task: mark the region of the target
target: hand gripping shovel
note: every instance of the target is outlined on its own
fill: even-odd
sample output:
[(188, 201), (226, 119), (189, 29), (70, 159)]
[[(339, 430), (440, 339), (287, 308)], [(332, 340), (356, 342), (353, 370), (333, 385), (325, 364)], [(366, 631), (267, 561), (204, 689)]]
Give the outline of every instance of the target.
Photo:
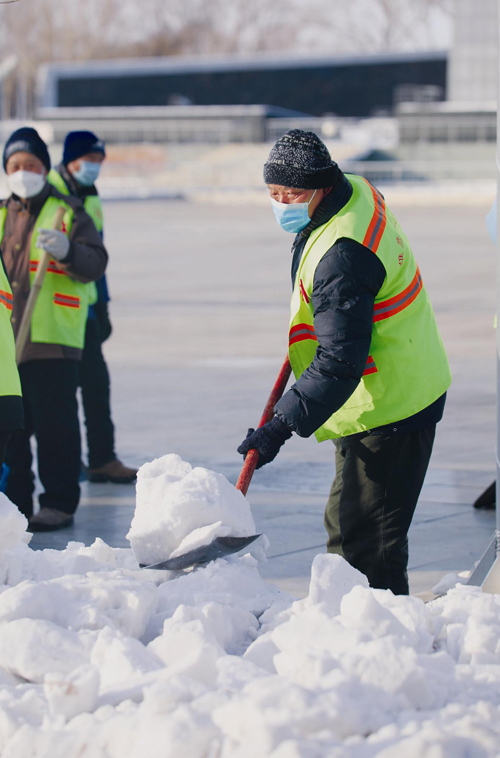
[[(30, 330), (31, 321), (36, 302), (43, 283), (50, 260), (50, 255), (44, 250), (40, 257), (36, 273), (23, 314), (16, 340), (16, 362), (19, 364), (21, 360)], [(60, 230), (66, 210), (63, 206), (58, 206), (53, 224), (51, 229)]]
[[(141, 565), (141, 568), (160, 570), (182, 570), (196, 565), (205, 564), (218, 558), (227, 556), (241, 551), (262, 535), (257, 534), (244, 537), (215, 537), (210, 544), (193, 549), (184, 554), (153, 565)], [(291, 367), (287, 356), (282, 366), (266, 405), (259, 423), (259, 428), (273, 418), (273, 409), (283, 393), (291, 373)], [(258, 463), (259, 453), (254, 449), (247, 454), (235, 488), (246, 495), (254, 472)]]

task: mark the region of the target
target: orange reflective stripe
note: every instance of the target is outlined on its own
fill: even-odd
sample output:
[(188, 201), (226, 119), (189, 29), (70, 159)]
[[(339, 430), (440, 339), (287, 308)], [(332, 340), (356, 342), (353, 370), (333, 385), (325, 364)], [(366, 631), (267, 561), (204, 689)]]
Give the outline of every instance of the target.
[(368, 356), (367, 364), (363, 373), (363, 376), (366, 376), (375, 373), (379, 372), (378, 371), (376, 364), (372, 356)]
[(54, 293), (54, 304), (60, 305), (68, 307), (79, 308), (80, 306), (80, 298), (67, 295), (60, 293)]
[(421, 275), (417, 266), (416, 273), (411, 283), (399, 294), (387, 300), (375, 304), (373, 322), (379, 321), (395, 315), (410, 305), (416, 298), (422, 289), (423, 285)]
[[(55, 262), (52, 259), (49, 263), (47, 270), (47, 273), (52, 273), (60, 275), (67, 275), (66, 272), (59, 268)], [(40, 261), (36, 260), (34, 261), (30, 261), (30, 273), (36, 273)]]
[(55, 263), (51, 262), (48, 267), (47, 269), (47, 273), (53, 273), (59, 275), (67, 275), (66, 272), (59, 268)]
[(300, 288), (301, 294), (306, 304), (310, 304), (310, 300), (304, 287), (302, 279), (300, 281)]
[(297, 342), (309, 339), (317, 341), (317, 338), (314, 331), (314, 327), (308, 324), (303, 323), (296, 325), (290, 329), (289, 336), (289, 346)]
[(13, 296), (9, 293), (5, 291), (1, 290), (0, 291), (0, 303), (2, 303), (8, 310), (12, 310), (13, 308)]
[(363, 241), (363, 245), (367, 247), (376, 253), (386, 226), (386, 214), (385, 203), (382, 197), (368, 181), (367, 183), (371, 190), (374, 201), (374, 213), (371, 220)]

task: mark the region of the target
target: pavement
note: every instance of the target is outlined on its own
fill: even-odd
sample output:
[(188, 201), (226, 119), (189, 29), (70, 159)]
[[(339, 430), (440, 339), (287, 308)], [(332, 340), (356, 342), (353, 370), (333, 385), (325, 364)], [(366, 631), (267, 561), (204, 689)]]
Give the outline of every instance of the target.
[[(109, 278), (113, 335), (104, 347), (112, 378), (112, 401), (118, 453), (126, 464), (139, 464), (173, 451), (194, 464), (215, 469), (235, 483), (241, 463), (235, 449), (250, 426), (256, 425), (287, 348), (291, 236), (279, 230), (267, 205), (231, 202), (214, 204), (171, 200), (112, 202), (105, 203), (105, 240), (110, 253)], [(443, 420), (438, 426), (434, 453), (410, 533), (410, 585), (413, 593), (430, 589), (445, 573), (469, 570), (480, 557), (494, 529), (494, 512), (474, 511), (471, 503), (493, 481), (495, 468), (495, 252), (483, 222), (493, 197), (472, 206), (435, 203), (404, 204), (395, 211), (411, 242), (433, 303), (454, 376)], [(333, 445), (292, 437), (274, 463), (255, 473), (248, 495), (257, 526), (271, 540), (268, 561), (261, 567), (264, 576), (298, 597), (307, 593), (312, 558), (326, 548), (322, 514), (334, 472)], [(61, 532), (34, 535), (33, 548), (63, 548), (70, 539), (90, 544), (97, 536), (114, 546), (129, 546), (125, 538), (134, 510), (134, 485), (84, 484), (74, 526)]]

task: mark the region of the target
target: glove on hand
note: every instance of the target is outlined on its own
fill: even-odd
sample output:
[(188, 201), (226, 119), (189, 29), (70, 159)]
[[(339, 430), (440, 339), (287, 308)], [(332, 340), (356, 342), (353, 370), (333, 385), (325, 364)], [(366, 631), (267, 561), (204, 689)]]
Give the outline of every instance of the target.
[(39, 230), (37, 239), (36, 246), (43, 249), (58, 261), (62, 262), (68, 255), (70, 244), (66, 234), (60, 231), (43, 228)]
[(290, 429), (275, 415), (272, 420), (256, 430), (252, 428), (248, 430), (246, 438), (237, 449), (237, 452), (241, 454), (245, 457), (250, 450), (255, 449), (259, 452), (259, 458), (256, 468), (258, 469), (270, 462), (275, 458), (284, 442), (292, 436)]
[(109, 315), (107, 302), (99, 301), (93, 305), (94, 310), (99, 326), (101, 341), (102, 342), (106, 341), (112, 333), (112, 327)]

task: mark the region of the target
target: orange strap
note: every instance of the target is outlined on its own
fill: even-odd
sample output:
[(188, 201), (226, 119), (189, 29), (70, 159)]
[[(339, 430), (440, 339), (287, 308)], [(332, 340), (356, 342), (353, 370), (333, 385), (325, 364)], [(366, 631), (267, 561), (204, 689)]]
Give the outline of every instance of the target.
[(312, 340), (317, 341), (317, 338), (315, 334), (314, 327), (308, 324), (302, 323), (304, 324), (298, 324), (294, 326), (290, 329), (289, 336), (289, 346), (295, 343), (308, 339)]
[(373, 322), (377, 322), (390, 317), (398, 313), (410, 305), (416, 298), (422, 289), (423, 285), (421, 275), (417, 266), (416, 273), (411, 283), (399, 294), (387, 300), (375, 304)]
[(12, 294), (2, 290), (0, 290), (0, 303), (2, 303), (8, 310), (12, 310), (13, 308), (13, 298)]
[(69, 307), (76, 308), (80, 307), (80, 297), (75, 297), (60, 293), (54, 293), (54, 304)]
[(373, 195), (374, 205), (374, 212), (362, 244), (376, 253), (386, 226), (386, 209), (384, 200), (378, 191), (365, 179)]

